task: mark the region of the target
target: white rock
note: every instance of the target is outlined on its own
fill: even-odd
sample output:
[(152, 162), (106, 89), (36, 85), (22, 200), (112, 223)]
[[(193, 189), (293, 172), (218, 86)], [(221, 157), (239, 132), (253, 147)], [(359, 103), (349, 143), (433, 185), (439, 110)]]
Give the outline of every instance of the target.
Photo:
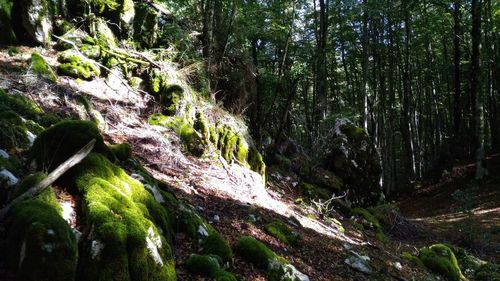
[(160, 251), (158, 250), (162, 248), (162, 244), (161, 237), (155, 233), (152, 227), (148, 228), (148, 233), (146, 239), (146, 246), (150, 252), (151, 255), (155, 261), (155, 262), (161, 266), (163, 266), (163, 261), (159, 252)]
[(17, 184), (19, 180), (18, 179), (18, 178), (14, 176), (11, 172), (5, 169), (4, 169), (0, 171), (0, 179), (4, 179), (9, 187), (10, 186)]
[(95, 259), (99, 256), (101, 252), (104, 248), (104, 244), (101, 242), (97, 240), (93, 240), (91, 243), (91, 253), (92, 259)]
[(156, 186), (153, 186), (148, 184), (144, 184), (144, 188), (145, 187), (152, 192), (154, 197), (156, 201), (160, 203), (164, 203), (165, 201), (161, 193)]
[(75, 215), (75, 211), (71, 202), (60, 202), (60, 205), (62, 209), (62, 217), (69, 223), (67, 224), (71, 224), (72, 220), (73, 219)]
[(219, 222), (220, 221), (220, 217), (218, 215), (214, 215), (213, 219), (215, 222)]
[(29, 141), (29, 146), (31, 147), (33, 144), (37, 136), (31, 132), (30, 131), (26, 131), (26, 134)]
[(344, 262), (348, 265), (357, 270), (366, 274), (372, 274), (373, 272), (368, 262), (371, 259), (367, 256), (363, 256), (353, 251), (349, 251), (353, 254), (350, 257), (346, 258)]
[(52, 253), (53, 252), (55, 248), (55, 244), (51, 243), (47, 244), (46, 244), (42, 246), (42, 249), (47, 252), (50, 253)]
[(394, 262), (394, 266), (397, 270), (401, 271), (402, 270), (402, 266), (400, 262)]
[(4, 150), (0, 149), (0, 157), (6, 159), (10, 158), (9, 157), (9, 154)]
[(144, 177), (141, 175), (136, 173), (132, 173), (130, 176), (135, 179), (140, 181), (143, 182), (145, 181)]
[(198, 232), (201, 236), (206, 237), (209, 235), (209, 234), (206, 228), (201, 224), (200, 224), (198, 228)]

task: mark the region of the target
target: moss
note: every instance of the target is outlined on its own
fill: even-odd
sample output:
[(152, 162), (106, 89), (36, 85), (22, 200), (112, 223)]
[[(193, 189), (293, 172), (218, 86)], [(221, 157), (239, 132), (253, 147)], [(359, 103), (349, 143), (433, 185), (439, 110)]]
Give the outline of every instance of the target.
[(163, 126), (171, 129), (175, 132), (180, 136), (189, 152), (196, 156), (201, 156), (206, 148), (203, 144), (203, 142), (200, 136), (196, 131), (193, 126), (193, 125), (189, 119), (182, 118), (176, 117), (170, 117), (159, 114), (155, 114), (149, 117), (149, 124)]
[(237, 281), (238, 279), (231, 273), (224, 270), (218, 270), (214, 278), (215, 280), (216, 281)]
[(129, 83), (132, 88), (136, 90), (141, 88), (143, 83), (144, 83), (142, 79), (134, 76), (129, 79)]
[(236, 144), (236, 151), (235, 155), (237, 160), (241, 163), (246, 163), (248, 156), (248, 151), (249, 147), (247, 143), (243, 137), (239, 136), (238, 136)]
[(436, 244), (431, 246), (420, 249), (418, 257), (427, 268), (440, 274), (441, 274), (451, 281), (456, 281), (465, 280), (465, 277), (463, 276), (458, 264), (457, 260), (452, 250), (447, 246), (443, 244)]
[(488, 263), (482, 265), (476, 270), (475, 274), (475, 278), (479, 281), (500, 281), (500, 266), (496, 264)]
[(37, 172), (28, 176), (24, 179), (22, 181), (15, 189), (12, 195), (12, 198), (15, 198), (27, 191), (29, 189), (33, 187), (44, 179), (45, 179), (47, 175), (45, 173), (41, 172)]
[(425, 266), (419, 258), (415, 256), (408, 252), (403, 252), (402, 257), (405, 260), (410, 264), (414, 266), (416, 266), (420, 268), (425, 268)]
[(193, 254), (187, 259), (186, 263), (186, 267), (190, 273), (208, 276), (212, 277), (216, 275), (219, 270), (221, 269), (220, 262), (217, 256), (209, 255), (199, 255)]
[(255, 147), (251, 146), (249, 150), (248, 157), (248, 163), (253, 171), (255, 171), (260, 174), (260, 175), (265, 176), (266, 169), (266, 165), (261, 154), (259, 152)]
[(195, 121), (193, 125), (193, 128), (197, 131), (198, 131), (202, 138), (204, 144), (207, 146), (210, 140), (209, 132), (209, 128), (208, 124), (206, 120), (201, 112), (196, 112)]
[(45, 130), (45, 128), (36, 122), (32, 120), (26, 120), (24, 123), (25, 126), (28, 130), (36, 135), (38, 135)]
[(103, 18), (98, 18), (95, 22), (95, 28), (97, 40), (97, 44), (100, 45), (105, 46), (109, 48), (113, 48), (116, 47), (116, 39), (112, 31), (108, 26), (106, 22)]
[(351, 210), (351, 215), (356, 215), (362, 217), (365, 221), (364, 225), (367, 227), (377, 230), (381, 230), (381, 226), (380, 223), (376, 217), (367, 210), (362, 208), (355, 208)]
[(124, 161), (132, 157), (132, 146), (129, 144), (127, 143), (124, 143), (120, 144), (110, 145), (109, 147), (111, 151), (115, 155), (118, 160), (123, 161)]
[(98, 66), (91, 60), (86, 58), (72, 50), (67, 50), (69, 51), (62, 52), (58, 58), (58, 61), (61, 63), (58, 67), (58, 72), (62, 75), (70, 76), (70, 77), (83, 79), (90, 80), (96, 77), (100, 76), (100, 70)]
[(206, 254), (210, 254), (219, 256), (223, 263), (232, 263), (233, 254), (228, 242), (223, 236), (218, 233), (214, 232), (205, 238), (202, 242), (202, 253)]
[(282, 242), (289, 245), (297, 245), (299, 239), (299, 235), (282, 222), (277, 220), (275, 220), (270, 223), (264, 226), (265, 232), (272, 236), (276, 238)]
[(27, 134), (27, 129), (25, 125), (20, 116), (16, 113), (10, 110), (0, 111), (0, 148), (8, 150), (15, 148), (28, 148), (30, 143)]
[(93, 139), (96, 140), (93, 151), (99, 152), (103, 153), (111, 158), (113, 158), (102, 138), (96, 125), (90, 121), (70, 120), (62, 121), (42, 132), (35, 141), (31, 149), (30, 154), (36, 161), (39, 168), (44, 170), (51, 171), (73, 155)]
[(321, 188), (318, 187), (312, 184), (304, 182), (303, 181), (300, 185), (300, 187), (301, 193), (311, 199), (318, 199), (327, 200), (329, 199), (331, 194), (328, 190)]
[(0, 109), (7, 110), (11, 110), (15, 112), (24, 118), (34, 120), (45, 126), (53, 124), (44, 120), (44, 115), (41, 109), (31, 100), (25, 96), (20, 94), (8, 94), (2, 89), (0, 89)]
[[(81, 267), (82, 280), (175, 280), (175, 270), (172, 252), (166, 237), (171, 233), (172, 218), (168, 211), (159, 204), (140, 182), (130, 177), (120, 168), (111, 163), (105, 156), (92, 152), (75, 170), (76, 188), (83, 194), (82, 206), (87, 222), (87, 226), (92, 228), (88, 242), (83, 248)], [(97, 244), (100, 250), (97, 254), (95, 250)]]
[(246, 236), (240, 238), (235, 247), (235, 252), (239, 255), (245, 260), (264, 270), (268, 269), (271, 261), (276, 260), (278, 257), (274, 252), (261, 242), (252, 237)]
[(53, 82), (57, 82), (57, 76), (41, 55), (35, 52), (36, 53), (32, 53), (31, 58), (31, 68), (33, 71), (35, 73)]
[(163, 86), (165, 87), (161, 90), (160, 97), (160, 101), (163, 106), (163, 110), (164, 114), (170, 115), (174, 115), (177, 111), (179, 102), (180, 102), (182, 98), (183, 92), (184, 91), (181, 86), (177, 85), (171, 85), (169, 86)]
[(83, 44), (80, 48), (81, 53), (87, 57), (91, 59), (99, 59), (101, 56), (101, 47), (98, 45), (87, 44)]
[(2, 42), (5, 43), (15, 43), (17, 40), (16, 35), (12, 26), (11, 19), (11, 15), (12, 9), (14, 2), (13, 0), (0, 0), (0, 38), (2, 38)]
[[(34, 199), (24, 201), (15, 205), (12, 210), (8, 219), (8, 231), (9, 245), (8, 258), (13, 268), (18, 269), (21, 280), (74, 280), (77, 266), (77, 244), (75, 236), (67, 223), (61, 216), (61, 210), (53, 190), (50, 187)], [(40, 173), (24, 179), (22, 185), (32, 184), (44, 178)]]
[(136, 7), (136, 14), (134, 20), (134, 40), (138, 42), (142, 48), (151, 48), (156, 44), (158, 36), (158, 31), (159, 15), (157, 11), (144, 3), (139, 3)]
[(212, 226), (208, 224), (194, 211), (192, 207), (184, 203), (180, 203), (178, 212), (179, 211), (177, 223), (179, 232), (184, 232), (189, 236), (193, 238), (202, 240), (215, 232)]

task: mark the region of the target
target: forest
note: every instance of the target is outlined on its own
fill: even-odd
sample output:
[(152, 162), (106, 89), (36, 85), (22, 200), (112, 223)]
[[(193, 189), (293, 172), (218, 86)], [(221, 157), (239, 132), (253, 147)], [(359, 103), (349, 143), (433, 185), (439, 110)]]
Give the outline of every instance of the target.
[(222, 281), (400, 280), (500, 281), (500, 113), (500, 1), (494, 0), (17, 0), (0, 0), (0, 281), (87, 281), (211, 280)]

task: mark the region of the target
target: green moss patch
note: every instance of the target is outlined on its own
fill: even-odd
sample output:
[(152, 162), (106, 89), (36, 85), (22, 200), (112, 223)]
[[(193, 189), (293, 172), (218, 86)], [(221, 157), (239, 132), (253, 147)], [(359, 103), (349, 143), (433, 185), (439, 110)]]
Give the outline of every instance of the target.
[(53, 82), (57, 82), (57, 76), (41, 55), (35, 52), (31, 56), (31, 69), (32, 69), (34, 73), (38, 74)]
[(295, 232), (290, 229), (287, 225), (280, 221), (276, 220), (275, 220), (270, 223), (264, 226), (265, 232), (272, 236), (276, 238), (282, 242), (289, 245), (297, 245), (299, 239), (299, 235)]
[(109, 147), (111, 151), (116, 157), (118, 160), (123, 161), (124, 161), (132, 157), (132, 147), (130, 144), (126, 143), (124, 143), (120, 144), (110, 145)]
[(0, 148), (9, 150), (13, 148), (28, 148), (30, 144), (27, 133), (27, 129), (23, 121), (19, 115), (13, 111), (9, 110), (0, 112)]
[[(8, 218), (8, 237), (10, 241), (8, 255), (12, 267), (19, 270), (21, 280), (75, 280), (77, 261), (77, 244), (75, 236), (67, 223), (61, 215), (61, 209), (52, 188), (48, 188), (35, 199), (24, 201), (14, 206)], [(35, 174), (25, 179), (21, 185), (20, 189), (26, 189), (46, 177), (41, 174)]]
[(252, 237), (245, 236), (240, 238), (235, 247), (235, 252), (239, 255), (245, 260), (264, 270), (266, 270), (270, 267), (270, 263), (279, 257), (270, 249), (266, 245)]
[(97, 140), (96, 141), (93, 151), (102, 153), (111, 157), (113, 156), (109, 151), (102, 138), (97, 127), (93, 122), (76, 120), (66, 120), (60, 122), (44, 131), (38, 136), (33, 145), (30, 152), (31, 156), (35, 159), (39, 169), (44, 170), (51, 171), (73, 155), (93, 139)]
[(211, 277), (218, 281), (236, 281), (237, 279), (233, 274), (222, 269), (220, 258), (218, 256), (210, 255), (199, 255), (193, 254), (187, 259), (186, 263), (186, 267), (190, 273), (195, 274)]
[(481, 265), (475, 272), (475, 278), (480, 281), (500, 281), (500, 266), (496, 264), (488, 263)]
[(90, 80), (101, 75), (99, 67), (91, 60), (79, 54), (72, 50), (68, 50), (60, 54), (57, 60), (61, 63), (58, 67), (59, 74), (81, 79)]
[(321, 188), (309, 183), (303, 182), (300, 185), (300, 189), (302, 194), (307, 197), (311, 199), (316, 199), (327, 200), (330, 198), (331, 194), (328, 190)]
[(456, 258), (452, 250), (447, 246), (443, 244), (436, 244), (431, 246), (420, 249), (418, 257), (427, 268), (440, 274), (444, 276), (449, 280), (454, 281), (466, 280), (461, 271)]
[(202, 253), (206, 254), (217, 255), (221, 259), (223, 263), (232, 263), (233, 254), (228, 242), (224, 237), (218, 233), (213, 233), (208, 235), (202, 242)]
[(112, 163), (105, 156), (92, 152), (75, 170), (76, 186), (79, 192), (83, 194), (82, 204), (88, 227), (92, 229), (82, 254), (81, 269), (82, 280), (176, 280), (172, 253), (168, 240), (171, 229), (172, 219), (170, 213), (158, 203), (140, 182), (130, 177), (120, 168)]

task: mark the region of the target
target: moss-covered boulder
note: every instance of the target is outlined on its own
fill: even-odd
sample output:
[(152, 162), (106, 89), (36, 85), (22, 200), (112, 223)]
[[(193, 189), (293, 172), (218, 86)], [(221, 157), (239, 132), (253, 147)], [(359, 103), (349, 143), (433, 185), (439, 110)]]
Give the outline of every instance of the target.
[(31, 58), (31, 68), (33, 72), (53, 82), (57, 82), (57, 77), (53, 70), (52, 69), (41, 55), (35, 52), (36, 53), (32, 53)]
[(176, 280), (175, 268), (171, 248), (169, 243), (171, 232), (172, 218), (170, 214), (140, 182), (127, 175), (124, 170), (110, 162), (104, 155), (92, 153), (76, 167), (75, 176), (76, 187), (82, 195), (82, 207), (86, 220), (85, 224), (90, 231), (82, 247), (80, 266), (80, 280)]
[(272, 236), (284, 243), (292, 246), (297, 245), (299, 238), (299, 234), (288, 227), (287, 225), (280, 221), (276, 220), (275, 220), (270, 223), (265, 225), (264, 228), (266, 232), (267, 233)]
[(11, 16), (12, 7), (14, 2), (13, 0), (0, 0), (0, 38), (2, 39), (2, 43), (5, 43), (10, 44), (16, 42), (16, 36), (12, 25)]
[(51, 41), (52, 29), (52, 21), (55, 10), (55, 6), (53, 1), (45, 0), (15, 0), (12, 8), (11, 15), (12, 21), (16, 21), (13, 27), (18, 40), (31, 44), (39, 44), (46, 45)]
[(44, 131), (37, 138), (31, 148), (30, 154), (35, 161), (39, 170), (44, 170), (51, 171), (72, 156), (94, 138), (96, 141), (93, 151), (102, 153), (113, 159), (113, 155), (105, 144), (96, 125), (92, 122), (88, 121), (74, 120), (66, 120), (60, 122)]
[(174, 117), (165, 116), (160, 114), (155, 114), (149, 117), (149, 124), (163, 126), (171, 129), (179, 135), (186, 147), (189, 152), (196, 156), (201, 156), (207, 147), (203, 144), (203, 140), (200, 134), (194, 129), (193, 125), (192, 120), (186, 118)]
[[(8, 238), (9, 242), (8, 259), (12, 268), (19, 271), (20, 280), (36, 280), (47, 281), (51, 280), (60, 281), (75, 280), (77, 265), (77, 243), (75, 235), (61, 214), (62, 210), (51, 187), (41, 194), (34, 199), (21, 202), (14, 206), (7, 219)], [(41, 174), (36, 174), (26, 178), (19, 187), (19, 192), (24, 191), (45, 177)]]
[(123, 161), (124, 161), (132, 157), (132, 147), (130, 144), (126, 143), (122, 143), (120, 144), (110, 145), (109, 147), (111, 151), (116, 157), (118, 160)]
[(231, 273), (226, 271), (222, 268), (221, 262), (218, 256), (208, 255), (199, 255), (193, 254), (187, 259), (186, 263), (186, 267), (190, 273), (198, 275), (206, 276), (214, 278), (217, 281), (237, 281), (236, 277)]
[(294, 266), (290, 264), (283, 258), (279, 256), (261, 242), (252, 237), (244, 236), (237, 243), (235, 247), (235, 252), (245, 260), (253, 264), (257, 267), (265, 271), (266, 271), (266, 279), (270, 281), (283, 281), (287, 280), (300, 281), (309, 281), (309, 277), (305, 275), (297, 270)]
[(330, 134), (331, 144), (322, 162), (325, 169), (331, 171), (342, 179), (345, 185), (343, 189), (348, 189), (348, 194), (347, 199), (356, 205), (374, 205), (381, 199), (382, 189), (379, 183), (381, 171), (380, 157), (373, 143), (368, 135), (363, 128), (358, 127), (346, 118), (336, 119), (334, 127)]
[(90, 80), (96, 77), (100, 76), (100, 69), (96, 63), (73, 50), (67, 50), (59, 55), (58, 60), (61, 63), (58, 67), (58, 71), (60, 75), (70, 76), (70, 77), (83, 79)]
[(0, 148), (9, 150), (13, 148), (23, 148), (25, 149), (29, 147), (31, 142), (28, 136), (28, 131), (22, 119), (18, 114), (11, 110), (0, 111)]
[(211, 255), (215, 255), (219, 257), (224, 264), (229, 264), (232, 262), (233, 254), (228, 242), (223, 236), (216, 232), (210, 234), (205, 238), (204, 238), (201, 244), (202, 248), (202, 253)]
[(433, 271), (442, 275), (451, 281), (455, 281), (466, 280), (462, 273), (455, 255), (451, 249), (447, 246), (443, 244), (436, 244), (429, 247), (425, 247), (420, 249), (418, 257), (426, 267)]

